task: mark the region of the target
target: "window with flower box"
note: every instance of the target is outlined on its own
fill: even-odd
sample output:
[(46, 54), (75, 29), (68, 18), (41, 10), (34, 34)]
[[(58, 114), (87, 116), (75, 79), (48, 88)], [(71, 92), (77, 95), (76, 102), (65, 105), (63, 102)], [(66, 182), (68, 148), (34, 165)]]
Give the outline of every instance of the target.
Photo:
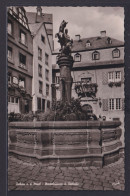
[(115, 86), (121, 86), (121, 71), (111, 71), (113, 72), (108, 72), (108, 84), (110, 87)]
[(23, 77), (19, 77), (19, 87), (21, 88), (25, 88), (25, 78)]
[(26, 69), (26, 56), (20, 53), (19, 56), (19, 62), (21, 63), (18, 65), (22, 68)]

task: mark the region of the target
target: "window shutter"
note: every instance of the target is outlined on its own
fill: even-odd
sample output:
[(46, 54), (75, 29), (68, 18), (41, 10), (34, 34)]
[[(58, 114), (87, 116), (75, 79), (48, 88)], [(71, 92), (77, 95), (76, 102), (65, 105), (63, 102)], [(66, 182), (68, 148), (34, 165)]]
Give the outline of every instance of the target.
[(102, 75), (102, 82), (104, 85), (108, 83), (108, 73), (107, 72), (103, 72)]
[(102, 100), (103, 106), (103, 111), (108, 111), (108, 99), (104, 99)]
[(125, 108), (125, 100), (126, 99), (122, 98), (122, 110), (126, 109)]

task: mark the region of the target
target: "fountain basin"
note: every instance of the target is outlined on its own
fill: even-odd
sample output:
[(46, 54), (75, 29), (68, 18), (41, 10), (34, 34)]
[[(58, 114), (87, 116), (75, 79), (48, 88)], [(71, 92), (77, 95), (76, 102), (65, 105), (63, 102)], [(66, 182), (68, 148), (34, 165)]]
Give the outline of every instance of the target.
[(101, 166), (106, 165), (117, 161), (120, 157), (122, 149), (122, 144), (120, 140), (121, 135), (122, 131), (120, 127), (121, 123), (120, 121), (59, 121), (51, 122), (53, 121), (45, 122), (37, 122), (13, 122), (9, 123), (9, 136), (10, 140), (9, 147), (9, 152), (15, 156), (20, 159), (27, 160), (33, 162), (39, 162), (46, 163), (55, 165), (60, 164), (61, 166), (68, 165), (74, 165)]

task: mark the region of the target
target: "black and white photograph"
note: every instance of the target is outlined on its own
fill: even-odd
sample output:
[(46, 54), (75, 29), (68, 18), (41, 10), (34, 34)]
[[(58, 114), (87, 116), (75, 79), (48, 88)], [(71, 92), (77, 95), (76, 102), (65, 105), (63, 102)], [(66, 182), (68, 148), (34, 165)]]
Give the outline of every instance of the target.
[(7, 94), (8, 98), (8, 191), (23, 190), (76, 190), (100, 190), (125, 191), (125, 165), (124, 161), (125, 157), (125, 115), (124, 111), (125, 107), (125, 78), (124, 69), (125, 65), (124, 60), (124, 7), (89, 7), (85, 6), (81, 7), (39, 6), (7, 6), (7, 62), (8, 66), (7, 70), (8, 84)]

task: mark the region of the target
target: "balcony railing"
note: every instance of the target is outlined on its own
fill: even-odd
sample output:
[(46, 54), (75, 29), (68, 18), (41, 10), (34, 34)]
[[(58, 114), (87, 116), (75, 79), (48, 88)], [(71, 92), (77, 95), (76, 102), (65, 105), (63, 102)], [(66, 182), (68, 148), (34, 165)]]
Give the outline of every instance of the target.
[(76, 82), (75, 85), (75, 92), (79, 95), (77, 96), (84, 97), (96, 97), (96, 94), (98, 85), (95, 83), (87, 83), (80, 81), (78, 82)]

